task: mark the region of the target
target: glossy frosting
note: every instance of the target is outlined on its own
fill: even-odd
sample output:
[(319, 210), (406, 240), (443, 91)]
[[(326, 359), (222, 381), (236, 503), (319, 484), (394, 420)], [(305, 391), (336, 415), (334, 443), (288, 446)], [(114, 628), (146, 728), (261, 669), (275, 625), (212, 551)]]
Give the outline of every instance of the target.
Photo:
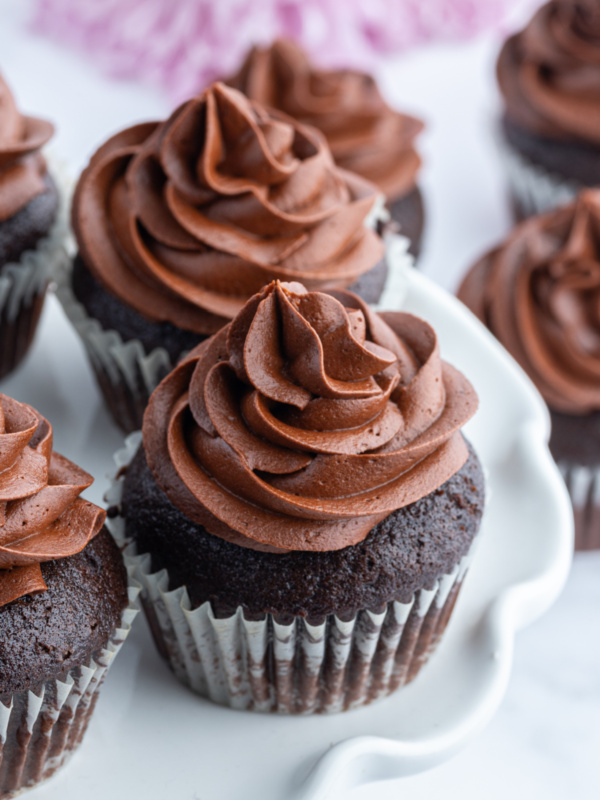
[(84, 263), (110, 292), (151, 320), (168, 322), (201, 334), (213, 333), (234, 317), (250, 297), (273, 279), (301, 280), (312, 289), (347, 287), (375, 266), (384, 254), (380, 237), (364, 223), (376, 200), (377, 187), (336, 167), (321, 134), (278, 113), (268, 111), (231, 88), (218, 83), (177, 109), (166, 122), (140, 125), (117, 134), (98, 150), (79, 180), (73, 207), (73, 224)]
[(421, 161), (414, 147), (414, 139), (423, 128), (422, 121), (395, 111), (386, 104), (372, 76), (351, 70), (330, 71), (317, 69), (311, 65), (306, 54), (292, 41), (278, 40), (269, 48), (254, 47), (248, 54), (238, 73), (226, 81), (253, 99), (267, 106), (279, 109), (302, 122), (317, 127), (325, 134), (337, 165), (361, 175), (376, 184), (391, 199), (397, 199), (409, 193), (416, 186), (416, 177)]
[(581, 140), (600, 145), (600, 7), (597, 0), (552, 0), (538, 11), (523, 31), (508, 39), (501, 52), (497, 68), (500, 87), (504, 97), (508, 116), (512, 121), (533, 133), (553, 139)]
[(571, 414), (584, 414), (600, 409), (600, 190), (587, 190), (572, 204), (542, 216), (534, 217), (517, 227), (507, 241), (481, 259), (466, 276), (458, 295), (491, 330), (528, 373), (552, 409)]
[(0, 394), (0, 607), (23, 595), (40, 592), (46, 589), (40, 566), (41, 562), (63, 558), (81, 551), (100, 530), (106, 516), (103, 510), (78, 496), (93, 482), (93, 478), (64, 457), (52, 451), (52, 429), (47, 420), (31, 407)]
[(46, 171), (46, 163), (40, 151), (42, 146), (50, 139), (54, 130), (53, 126), (47, 121), (23, 115), (18, 110), (14, 99), (6, 83), (0, 75), (0, 222), (12, 217), (35, 197), (46, 190), (44, 179)]
[(197, 347), (156, 389), (145, 414), (143, 431), (146, 456), (157, 483), (188, 518), (205, 526), (209, 532), (243, 546), (266, 551), (335, 550), (360, 542), (381, 518), (437, 489), (465, 463), (468, 451), (460, 429), (476, 410), (477, 397), (463, 375), (440, 359), (435, 332), (424, 321), (405, 313), (374, 314), (364, 302), (350, 292), (310, 293), (300, 284), (275, 282), (251, 299), (229, 326)]

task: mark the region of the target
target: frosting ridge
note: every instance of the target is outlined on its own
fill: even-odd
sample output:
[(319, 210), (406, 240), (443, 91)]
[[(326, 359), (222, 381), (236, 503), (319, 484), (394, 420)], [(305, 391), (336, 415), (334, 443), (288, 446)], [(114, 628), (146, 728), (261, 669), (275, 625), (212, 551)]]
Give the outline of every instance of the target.
[(54, 131), (52, 124), (44, 120), (21, 114), (18, 110), (14, 98), (2, 76), (0, 76), (0, 222), (12, 217), (35, 197), (46, 190), (44, 179), (46, 172), (46, 163), (40, 149), (51, 137)]
[(41, 562), (63, 558), (81, 551), (102, 527), (106, 513), (101, 509), (78, 495), (94, 481), (92, 477), (67, 459), (52, 451), (52, 429), (47, 420), (31, 407), (0, 393), (0, 607), (26, 594), (41, 592), (46, 589), (40, 566)]
[(584, 190), (572, 204), (546, 214), (531, 218), (517, 227), (504, 243), (483, 257), (466, 276), (457, 295), (488, 327), (526, 371), (552, 409), (574, 415), (586, 414), (600, 409), (600, 228), (600, 190)]
[(361, 541), (381, 518), (437, 489), (466, 462), (467, 450), (460, 428), (476, 410), (477, 397), (463, 375), (440, 359), (436, 335), (426, 322), (405, 313), (374, 314), (362, 300), (348, 292), (310, 293), (300, 284), (274, 282), (253, 297), (227, 327), (195, 348), (153, 393), (144, 417), (143, 434), (147, 459), (158, 485), (188, 517), (216, 535), (245, 547), (273, 552), (295, 550), (336, 550)]
[(552, 0), (537, 11), (524, 30), (510, 37), (503, 46), (497, 63), (497, 73), (508, 117), (523, 128), (541, 136), (562, 140), (580, 140), (600, 145), (600, 11), (595, 0)]
[(167, 121), (136, 126), (115, 135), (95, 153), (77, 185), (72, 214), (73, 226), (84, 263), (109, 291), (152, 321), (166, 321), (200, 334), (212, 334), (236, 315), (250, 296), (275, 278), (290, 280), (301, 278), (311, 289), (348, 287), (383, 258), (383, 245), (379, 236), (363, 224), (375, 202), (378, 190), (363, 179), (337, 168), (321, 135), (278, 112), (267, 110), (219, 82), (176, 109)]
[(424, 127), (420, 120), (389, 108), (373, 79), (369, 74), (351, 70), (324, 70), (313, 67), (304, 51), (291, 40), (277, 40), (268, 48), (252, 47), (237, 74), (225, 81), (265, 106), (279, 109), (302, 122), (316, 127), (324, 133), (336, 163), (343, 168), (359, 174), (376, 184), (392, 200), (405, 196), (414, 188), (421, 161), (414, 147), (414, 140)]

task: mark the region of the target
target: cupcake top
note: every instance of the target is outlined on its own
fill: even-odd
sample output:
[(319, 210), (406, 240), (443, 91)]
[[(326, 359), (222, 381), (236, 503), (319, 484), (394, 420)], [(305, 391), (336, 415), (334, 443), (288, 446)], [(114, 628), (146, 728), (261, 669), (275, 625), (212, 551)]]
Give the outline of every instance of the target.
[(361, 299), (349, 292), (312, 293), (299, 284), (274, 282), (250, 299), (231, 324), (193, 350), (153, 393), (145, 414), (143, 432), (146, 457), (158, 485), (184, 514), (217, 536), (249, 548), (273, 552), (296, 550), (337, 550), (361, 541), (382, 518), (434, 491), (461, 468), (467, 458), (467, 447), (459, 429), (477, 409), (476, 393), (463, 375), (440, 359), (436, 335), (425, 321), (405, 313), (374, 314)]
[(531, 218), (517, 227), (503, 244), (486, 255), (470, 270), (457, 295), (488, 327), (526, 371), (552, 409), (574, 415), (583, 415), (600, 409), (600, 190), (585, 190), (572, 204), (546, 214)]
[(414, 140), (424, 127), (420, 120), (393, 110), (386, 104), (373, 78), (365, 73), (349, 70), (320, 70), (311, 65), (306, 54), (292, 41), (278, 40), (268, 48), (254, 47), (248, 54), (238, 73), (226, 81), (252, 99), (270, 107), (279, 109), (301, 121), (319, 128), (325, 135), (337, 165), (361, 175), (374, 183), (391, 199), (403, 197), (415, 188), (417, 175), (421, 162), (414, 146)]
[(524, 30), (509, 38), (504, 45), (500, 54), (497, 67), (499, 81), (509, 119), (534, 134), (558, 140), (580, 140), (600, 145), (600, 7), (596, 0), (553, 0), (538, 10)]
[(44, 179), (46, 172), (46, 163), (40, 151), (42, 147), (51, 137), (54, 131), (52, 124), (44, 120), (21, 114), (17, 108), (14, 98), (3, 78), (0, 75), (0, 222), (11, 218), (29, 203), (32, 199), (46, 190)]
[(230, 88), (218, 83), (178, 108), (166, 122), (138, 125), (117, 134), (98, 150), (78, 182), (71, 216), (81, 255), (90, 272), (113, 294), (152, 321), (166, 321), (199, 334), (211, 334), (231, 320), (254, 293), (275, 278), (301, 279), (312, 289), (346, 287), (373, 268), (383, 257), (383, 243), (376, 232), (364, 224), (378, 196), (376, 187), (357, 176), (337, 168), (321, 134), (275, 111), (269, 111)]
[(0, 393), (0, 607), (24, 595), (41, 592), (46, 589), (40, 566), (42, 562), (65, 558), (81, 551), (101, 529), (106, 515), (103, 510), (78, 496), (94, 481), (90, 475), (62, 456), (52, 451), (52, 429), (47, 420), (31, 407)]

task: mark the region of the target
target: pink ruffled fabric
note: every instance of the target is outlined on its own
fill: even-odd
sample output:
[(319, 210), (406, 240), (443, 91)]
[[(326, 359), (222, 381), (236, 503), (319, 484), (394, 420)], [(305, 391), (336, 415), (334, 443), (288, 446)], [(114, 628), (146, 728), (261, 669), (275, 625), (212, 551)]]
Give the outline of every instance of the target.
[(469, 37), (488, 27), (499, 24), (514, 7), (523, 3), (518, 0), (34, 0), (33, 27), (39, 32), (79, 48), (96, 58), (112, 75), (149, 80), (165, 88), (175, 102), (187, 98), (214, 78), (234, 72), (251, 43), (268, 43), (278, 35), (296, 39), (322, 66), (347, 66), (365, 69), (373, 69), (381, 55), (398, 52), (430, 40), (452, 40)]

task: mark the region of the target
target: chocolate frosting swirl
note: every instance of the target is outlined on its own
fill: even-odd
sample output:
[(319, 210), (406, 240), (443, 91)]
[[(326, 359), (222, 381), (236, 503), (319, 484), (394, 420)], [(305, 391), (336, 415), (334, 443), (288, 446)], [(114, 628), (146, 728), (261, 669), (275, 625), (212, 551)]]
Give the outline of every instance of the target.
[(581, 140), (600, 145), (600, 7), (596, 0), (553, 0), (538, 10), (524, 30), (508, 39), (500, 53), (497, 68), (499, 82), (506, 104), (507, 115), (510, 119), (530, 132), (553, 139), (564, 140)]
[(155, 390), (145, 414), (143, 432), (146, 456), (157, 483), (180, 510), (211, 533), (245, 547), (274, 552), (296, 550), (335, 550), (360, 542), (381, 519), (436, 489), (464, 465), (468, 453), (460, 428), (476, 410), (477, 396), (463, 375), (440, 359), (435, 333), (425, 321), (404, 313), (374, 314), (364, 302), (350, 292), (310, 293), (301, 284), (274, 282), (250, 300), (230, 325), (198, 346)]
[(80, 552), (101, 529), (106, 515), (102, 509), (79, 497), (80, 493), (92, 484), (93, 478), (67, 459), (52, 451), (52, 429), (47, 420), (31, 407), (0, 394), (0, 607), (24, 595), (41, 592), (46, 589), (40, 566), (42, 562), (63, 558)]
[(568, 414), (581, 415), (600, 409), (600, 190), (585, 190), (572, 204), (541, 216), (531, 218), (517, 227), (507, 241), (481, 259), (468, 273), (457, 295), (491, 330), (530, 376), (551, 408)]
[(73, 223), (80, 251), (88, 268), (112, 293), (152, 321), (166, 321), (200, 334), (213, 333), (234, 317), (250, 297), (275, 278), (303, 280), (311, 289), (347, 287), (376, 265), (384, 255), (380, 236), (363, 224), (377, 197), (377, 188), (358, 177), (337, 168), (319, 131), (303, 126), (277, 112), (268, 111), (231, 88), (218, 83), (177, 109), (166, 122), (140, 125), (117, 134), (98, 150), (79, 180), (73, 207)]
[(288, 40), (277, 40), (268, 48), (255, 47), (250, 50), (238, 73), (225, 81), (252, 99), (270, 107), (279, 109), (302, 122), (319, 128), (325, 135), (335, 160), (339, 166), (359, 174), (376, 184), (387, 197), (394, 200), (406, 195), (414, 188), (421, 161), (414, 147), (414, 140), (424, 127), (420, 120), (393, 110), (385, 102), (373, 78), (365, 73), (349, 70), (326, 71), (313, 67), (300, 47)]
[(46, 172), (46, 163), (40, 151), (41, 147), (50, 139), (54, 131), (52, 124), (44, 120), (23, 115), (18, 111), (14, 98), (2, 77), (0, 75), (0, 222), (12, 217), (35, 197), (47, 189), (43, 179)]

